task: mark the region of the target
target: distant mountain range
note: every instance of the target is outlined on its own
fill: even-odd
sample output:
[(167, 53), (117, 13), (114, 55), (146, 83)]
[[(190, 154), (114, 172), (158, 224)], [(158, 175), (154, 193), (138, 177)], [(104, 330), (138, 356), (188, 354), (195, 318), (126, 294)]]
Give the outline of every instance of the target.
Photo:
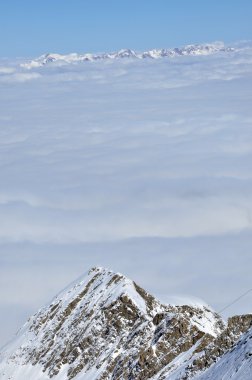
[(203, 380), (214, 379), (251, 380), (252, 366), (252, 314), (232, 317), (226, 322), (216, 313), (206, 306), (196, 305), (175, 306), (162, 304), (135, 283), (121, 274), (102, 268), (93, 268), (85, 276), (69, 286), (36, 314), (27, 321), (14, 340), (0, 351), (0, 380), (71, 380), (181, 380), (192, 379)]
[(84, 54), (80, 54), (74, 53), (65, 55), (48, 53), (28, 62), (24, 63), (21, 65), (23, 68), (30, 69), (44, 66), (49, 64), (65, 64), (85, 62), (89, 61), (108, 60), (112, 60), (125, 58), (140, 59), (150, 58), (151, 59), (157, 59), (167, 57), (204, 55), (208, 55), (221, 52), (231, 52), (235, 50), (235, 49), (231, 47), (227, 47), (221, 42), (215, 42), (217, 43), (205, 44), (188, 45), (181, 48), (165, 49), (155, 49), (143, 52), (137, 52), (133, 50), (128, 49), (124, 49), (119, 51), (110, 53), (92, 54), (88, 53)]

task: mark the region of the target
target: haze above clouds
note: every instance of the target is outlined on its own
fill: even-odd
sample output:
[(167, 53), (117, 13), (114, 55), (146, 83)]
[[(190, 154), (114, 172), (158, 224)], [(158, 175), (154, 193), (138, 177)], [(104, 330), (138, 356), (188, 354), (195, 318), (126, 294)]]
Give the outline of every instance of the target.
[[(0, 283), (1, 323), (7, 327), (0, 335), (0, 345), (6, 341), (27, 315), (34, 311), (68, 283), (92, 266), (103, 265), (125, 273), (157, 295), (168, 300), (171, 295), (187, 295), (202, 298), (218, 310), (241, 293), (251, 287), (249, 269), (252, 264), (251, 246), (252, 206), (252, 128), (252, 48), (247, 44), (237, 52), (206, 56), (140, 61), (126, 60), (95, 62), (73, 65), (45, 67), (31, 70), (21, 69), (18, 62), (0, 61), (0, 182)], [(251, 311), (251, 296), (232, 308), (229, 313)], [(16, 316), (12, 321), (9, 317), (14, 311)]]

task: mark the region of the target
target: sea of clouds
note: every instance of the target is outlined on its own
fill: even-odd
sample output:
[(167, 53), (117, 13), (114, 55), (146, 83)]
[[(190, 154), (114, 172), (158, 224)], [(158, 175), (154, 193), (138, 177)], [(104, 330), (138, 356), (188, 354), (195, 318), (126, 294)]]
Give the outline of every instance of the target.
[[(207, 56), (136, 60), (126, 59), (65, 65), (52, 65), (30, 70), (20, 67), (21, 60), (0, 59), (0, 302), (1, 306), (0, 325), (6, 327), (0, 331), (0, 346), (8, 339), (29, 314), (33, 312), (69, 282), (92, 266), (103, 265), (124, 273), (161, 298), (169, 301), (172, 295), (187, 295), (202, 298), (218, 310), (252, 286), (249, 270), (252, 265), (252, 48), (244, 43), (238, 51)], [(251, 295), (229, 310), (227, 314), (251, 311)]]

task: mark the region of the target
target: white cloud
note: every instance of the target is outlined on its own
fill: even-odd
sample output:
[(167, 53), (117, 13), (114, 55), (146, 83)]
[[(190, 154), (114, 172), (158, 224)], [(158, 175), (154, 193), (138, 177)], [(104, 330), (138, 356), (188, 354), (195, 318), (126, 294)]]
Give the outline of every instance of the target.
[(5, 71), (4, 74), (11, 74), (9, 75), (1, 75), (1, 69), (0, 71), (0, 83), (7, 83), (5, 84), (12, 83), (22, 83), (36, 79), (40, 78), (42, 76), (38, 73), (30, 73), (14, 72), (10, 71), (9, 73)]
[(0, 66), (0, 75), (3, 74), (11, 74), (15, 72), (15, 69), (11, 67), (7, 66), (6, 67), (4, 66)]

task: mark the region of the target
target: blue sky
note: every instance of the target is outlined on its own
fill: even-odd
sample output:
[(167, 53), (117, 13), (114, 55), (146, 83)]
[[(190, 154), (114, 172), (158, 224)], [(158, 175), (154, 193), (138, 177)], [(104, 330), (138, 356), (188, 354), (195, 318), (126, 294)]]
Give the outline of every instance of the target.
[(63, 53), (75, 51), (80, 52), (88, 51), (92, 52), (116, 50), (127, 47), (140, 50), (156, 47), (170, 47), (199, 42), (210, 42), (216, 40), (222, 40), (226, 43), (244, 39), (251, 39), (252, 31), (251, 17), (252, 13), (252, 0), (190, 0), (107, 0), (22, 0), (0, 1), (0, 36), (1, 56), (31, 56), (53, 51)]

